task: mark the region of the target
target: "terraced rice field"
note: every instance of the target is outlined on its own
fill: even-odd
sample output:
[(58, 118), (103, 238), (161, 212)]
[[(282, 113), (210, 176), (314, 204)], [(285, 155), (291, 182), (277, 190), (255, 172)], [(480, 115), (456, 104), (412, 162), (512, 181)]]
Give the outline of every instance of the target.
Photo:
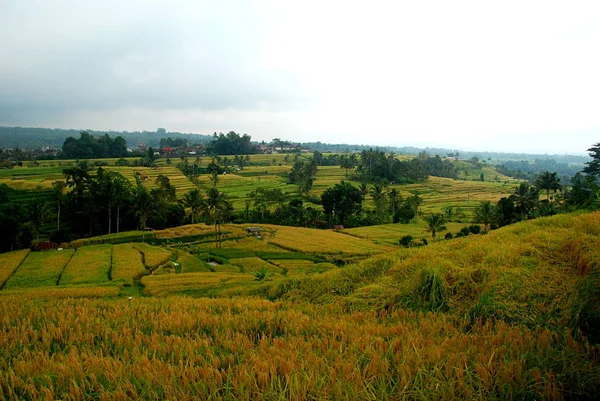
[(482, 201), (491, 201), (495, 203), (502, 197), (508, 196), (514, 192), (515, 184), (511, 183), (507, 184), (503, 182), (498, 183), (494, 182), (468, 181), (454, 180), (446, 178), (435, 177), (431, 177), (424, 183), (406, 185), (397, 187), (400, 190), (403, 197), (411, 196), (411, 192), (417, 191), (424, 200), (421, 208), (422, 212), (427, 213), (440, 212), (443, 207), (448, 206), (458, 206), (470, 214), (472, 210)]
[(63, 270), (74, 254), (74, 250), (69, 249), (58, 251), (34, 252), (29, 254), (16, 271), (8, 280), (5, 285), (5, 289), (21, 287), (31, 287), (56, 286)]
[[(426, 230), (426, 225), (421, 219), (417, 223), (405, 224), (388, 224), (373, 226), (369, 226), (346, 229), (342, 230), (343, 233), (373, 241), (378, 244), (397, 245), (400, 238), (407, 235), (413, 236), (415, 239), (426, 238), (429, 242), (431, 239), (431, 233)], [(443, 239), (446, 233), (450, 232), (454, 235), (462, 228), (470, 225), (470, 223), (458, 223), (453, 222), (444, 224), (448, 229), (437, 233), (438, 239)], [(469, 219), (464, 220), (469, 222)]]
[(166, 249), (149, 245), (145, 243), (136, 243), (132, 246), (143, 254), (143, 260), (146, 267), (155, 269), (161, 265), (169, 261), (172, 255), (170, 251)]
[(353, 237), (340, 233), (329, 231), (295, 227), (273, 226), (266, 225), (267, 228), (272, 227), (276, 227), (276, 232), (267, 240), (271, 243), (288, 250), (306, 253), (366, 255), (390, 251), (395, 248), (385, 245), (379, 245), (367, 240)]
[(177, 263), (180, 264), (181, 273), (209, 272), (210, 270), (205, 262), (190, 254), (185, 252), (179, 252), (177, 259)]
[(243, 268), (245, 272), (256, 272), (264, 268), (267, 271), (271, 273), (278, 273), (281, 271), (276, 266), (260, 258), (256, 257), (249, 257), (245, 258), (231, 259), (228, 261), (233, 265), (238, 266)]
[(176, 168), (174, 164), (170, 165), (165, 165), (158, 167), (155, 169), (147, 167), (110, 166), (104, 168), (109, 171), (114, 171), (119, 173), (128, 179), (131, 183), (135, 185), (135, 174), (138, 173), (142, 177), (146, 177), (148, 178), (142, 181), (144, 186), (150, 189), (158, 187), (156, 180), (160, 174), (168, 177), (171, 185), (173, 185), (176, 189), (176, 194), (178, 198), (182, 198), (185, 193), (192, 189), (196, 188), (195, 184), (193, 183)]
[(29, 254), (29, 250), (20, 250), (16, 251), (0, 254), (0, 289), (4, 286), (6, 282), (16, 270)]
[(142, 256), (138, 250), (130, 243), (125, 244), (113, 245), (111, 277), (112, 282), (122, 282), (130, 285), (133, 284), (134, 277), (139, 277), (146, 273), (146, 269), (142, 261)]
[(218, 274), (212, 273), (189, 273), (175, 274), (149, 275), (142, 277), (141, 283), (144, 287), (144, 293), (148, 295), (159, 296), (164, 296), (172, 294), (184, 294), (198, 296), (211, 296), (229, 288), (240, 286), (243, 287), (252, 283), (250, 275), (233, 272), (229, 273), (222, 272)]
[(75, 253), (65, 268), (59, 283), (61, 285), (92, 284), (108, 283), (112, 260), (112, 245), (108, 244), (102, 244), (100, 245), (93, 245), (76, 249)]

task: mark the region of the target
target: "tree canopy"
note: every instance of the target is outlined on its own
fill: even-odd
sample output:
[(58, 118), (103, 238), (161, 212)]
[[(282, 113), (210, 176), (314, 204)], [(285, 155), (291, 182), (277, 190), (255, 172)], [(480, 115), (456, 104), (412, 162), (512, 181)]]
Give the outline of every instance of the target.
[(117, 157), (123, 157), (127, 155), (127, 148), (125, 139), (119, 135), (113, 139), (107, 134), (98, 137), (93, 136), (86, 132), (81, 132), (79, 140), (73, 137), (68, 137), (64, 142), (62, 147), (63, 157), (67, 158), (78, 159)]

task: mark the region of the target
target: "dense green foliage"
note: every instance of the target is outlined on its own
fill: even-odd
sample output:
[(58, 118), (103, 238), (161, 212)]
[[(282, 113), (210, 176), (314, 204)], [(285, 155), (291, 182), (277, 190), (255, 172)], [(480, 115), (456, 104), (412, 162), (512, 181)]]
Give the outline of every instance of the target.
[(69, 159), (107, 158), (123, 157), (127, 155), (127, 148), (125, 139), (119, 135), (113, 139), (107, 134), (99, 137), (95, 137), (86, 132), (81, 132), (79, 140), (73, 137), (68, 137), (65, 141), (62, 147), (62, 157)]

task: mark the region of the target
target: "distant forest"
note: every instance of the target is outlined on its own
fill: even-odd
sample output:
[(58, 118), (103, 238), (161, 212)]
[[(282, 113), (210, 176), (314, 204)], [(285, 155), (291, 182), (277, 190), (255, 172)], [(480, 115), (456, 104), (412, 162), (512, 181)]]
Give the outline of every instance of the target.
[(139, 144), (143, 143), (147, 147), (159, 148), (161, 139), (171, 138), (175, 140), (179, 139), (186, 140), (188, 144), (207, 144), (213, 139), (213, 135), (192, 134), (188, 134), (177, 132), (168, 132), (164, 129), (160, 128), (156, 131), (152, 132), (148, 131), (137, 132), (117, 131), (105, 131), (62, 129), (38, 128), (12, 127), (0, 126), (0, 148), (20, 148), (26, 150), (32, 150), (44, 147), (52, 147), (58, 149), (62, 148), (65, 141), (68, 137), (79, 138), (80, 132), (84, 131), (94, 136), (103, 136), (108, 135), (113, 138), (119, 136), (123, 137), (130, 148), (137, 148)]

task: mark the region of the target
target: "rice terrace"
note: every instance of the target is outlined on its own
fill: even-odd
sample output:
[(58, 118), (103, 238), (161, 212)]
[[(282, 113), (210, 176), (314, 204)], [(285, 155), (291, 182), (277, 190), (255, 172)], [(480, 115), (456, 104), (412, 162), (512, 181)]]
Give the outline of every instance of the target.
[[(53, 158), (15, 162), (15, 153), (6, 152), (0, 175), (3, 248), (0, 258), (0, 400), (161, 400), (595, 400), (600, 392), (600, 219), (598, 187), (591, 174), (593, 162), (581, 163), (582, 172), (568, 179), (546, 171), (527, 177), (490, 158), (398, 154), (370, 149), (352, 152), (303, 152), (297, 147), (288, 152), (213, 155), (167, 154), (140, 149), (137, 157)], [(196, 149), (209, 154), (218, 138)], [(226, 137), (233, 143), (243, 137), (231, 133)], [(81, 133), (80, 141), (97, 141)]]

